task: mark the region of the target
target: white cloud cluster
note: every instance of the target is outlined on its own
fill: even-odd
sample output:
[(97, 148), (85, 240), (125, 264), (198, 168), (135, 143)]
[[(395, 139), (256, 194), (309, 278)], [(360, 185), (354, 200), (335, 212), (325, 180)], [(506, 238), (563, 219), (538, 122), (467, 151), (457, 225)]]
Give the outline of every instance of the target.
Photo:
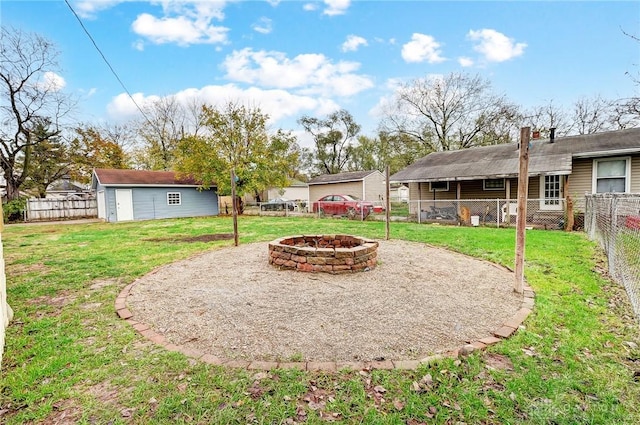
[(493, 29), (483, 29), (479, 30), (470, 30), (467, 36), (469, 39), (475, 42), (474, 50), (482, 54), (485, 60), (489, 62), (503, 62), (522, 55), (527, 45), (526, 43), (517, 43), (511, 38)]
[(406, 62), (413, 63), (425, 62), (432, 63), (439, 63), (447, 60), (441, 56), (440, 43), (436, 41), (434, 37), (424, 34), (414, 33), (410, 42), (403, 45), (401, 53), (402, 57)]
[(132, 24), (132, 31), (156, 44), (173, 43), (184, 46), (192, 44), (205, 44), (226, 43), (229, 29), (223, 26), (214, 25), (212, 21), (224, 19), (223, 9), (226, 1), (166, 1), (162, 3), (164, 16), (159, 17), (146, 13), (140, 14)]
[(362, 37), (354, 35), (349, 35), (345, 41), (341, 46), (341, 50), (344, 52), (357, 51), (360, 46), (367, 46), (368, 44), (366, 39)]
[[(194, 100), (214, 106), (223, 106), (230, 101), (243, 103), (249, 105), (258, 105), (263, 112), (268, 114), (272, 123), (285, 118), (296, 117), (305, 112), (321, 115), (325, 115), (339, 109), (339, 105), (330, 99), (293, 94), (286, 91), (277, 89), (271, 90), (265, 90), (255, 87), (244, 89), (234, 84), (209, 85), (199, 89), (191, 88), (180, 91), (170, 96), (187, 106)], [(121, 93), (113, 98), (107, 108), (108, 113), (111, 118), (118, 121), (140, 116), (136, 105), (127, 94)], [(142, 109), (146, 105), (159, 99), (159, 97), (154, 95), (145, 96), (142, 92), (131, 95)]]
[(325, 96), (350, 96), (372, 87), (374, 82), (368, 77), (356, 73), (360, 66), (357, 62), (341, 61), (337, 63), (333, 63), (325, 56), (321, 54), (302, 54), (291, 59), (281, 52), (255, 51), (248, 48), (239, 51), (235, 51), (226, 58), (222, 65), (226, 72), (226, 78), (238, 82), (282, 89), (295, 89), (300, 93), (308, 95), (313, 94)]
[(350, 5), (351, 0), (324, 0), (326, 7), (322, 14), (330, 16), (340, 15), (345, 14)]
[(266, 17), (261, 17), (258, 21), (252, 25), (252, 29), (257, 32), (263, 34), (268, 34), (272, 32), (272, 20)]
[(96, 14), (102, 10), (105, 10), (125, 1), (127, 0), (83, 0), (75, 2), (75, 6), (74, 8), (80, 17), (84, 18), (91, 19), (95, 18)]
[(42, 89), (47, 91), (56, 92), (62, 90), (66, 86), (66, 82), (64, 78), (58, 74), (52, 71), (48, 71), (43, 74), (42, 79), (38, 84)]

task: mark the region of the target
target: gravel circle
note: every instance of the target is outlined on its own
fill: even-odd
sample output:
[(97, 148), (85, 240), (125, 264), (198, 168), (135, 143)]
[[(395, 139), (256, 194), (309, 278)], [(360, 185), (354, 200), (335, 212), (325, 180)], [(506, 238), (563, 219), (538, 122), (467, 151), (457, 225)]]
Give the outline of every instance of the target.
[(226, 359), (276, 361), (332, 361), (413, 360), (456, 349), (468, 342), (489, 336), (521, 307), (522, 297), (513, 291), (514, 274), (496, 265), (460, 254), (418, 243), (402, 241), (379, 241), (378, 265), (374, 270), (351, 274), (337, 275), (280, 270), (268, 264), (268, 243), (256, 243), (217, 249), (161, 267), (136, 281), (127, 299), (127, 304), (136, 321), (145, 323), (172, 343)]

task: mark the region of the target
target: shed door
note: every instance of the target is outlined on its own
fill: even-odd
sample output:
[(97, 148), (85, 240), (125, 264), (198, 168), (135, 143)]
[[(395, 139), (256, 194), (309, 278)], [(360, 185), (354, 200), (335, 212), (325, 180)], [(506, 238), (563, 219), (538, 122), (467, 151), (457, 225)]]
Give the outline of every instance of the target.
[(116, 217), (117, 221), (128, 221), (133, 220), (132, 189), (115, 189), (116, 207)]
[(105, 219), (106, 219), (106, 205), (105, 192), (103, 189), (102, 191), (98, 191), (97, 196), (97, 200), (98, 218)]

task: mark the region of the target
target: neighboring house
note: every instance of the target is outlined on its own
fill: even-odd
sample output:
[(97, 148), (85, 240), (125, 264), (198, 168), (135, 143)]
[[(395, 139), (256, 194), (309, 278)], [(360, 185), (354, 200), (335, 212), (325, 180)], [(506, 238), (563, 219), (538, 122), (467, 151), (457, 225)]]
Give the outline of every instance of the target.
[(382, 202), (386, 193), (384, 176), (380, 171), (375, 170), (371, 171), (357, 171), (323, 175), (313, 178), (308, 182), (309, 190), (309, 199), (311, 203), (327, 195), (334, 194), (347, 194), (363, 200), (367, 200), (373, 202)]
[[(268, 190), (268, 200), (279, 198), (283, 198), (296, 201), (307, 201), (309, 194), (308, 184), (304, 182), (297, 180), (293, 180), (289, 186), (282, 188), (273, 188)], [(268, 201), (266, 199), (262, 201)]]
[(409, 202), (409, 187), (403, 184), (392, 183), (390, 185), (390, 198), (391, 202)]
[(219, 211), (218, 206), (218, 197), (215, 190), (202, 190), (200, 185), (194, 179), (179, 179), (173, 171), (155, 171), (100, 169), (94, 169), (91, 186), (96, 192), (98, 207), (98, 217), (110, 222), (184, 217), (207, 216), (217, 215)]
[(94, 195), (90, 188), (83, 184), (72, 180), (67, 175), (49, 185), (46, 191), (46, 198), (80, 199), (87, 199), (93, 197)]
[[(566, 195), (571, 195), (578, 211), (582, 208), (585, 193), (619, 192), (640, 193), (640, 128), (533, 141), (530, 145), (528, 173), (529, 177), (528, 199), (539, 199), (538, 212), (555, 212), (560, 215), (564, 212)], [(452, 151), (431, 153), (390, 177), (391, 183), (401, 183), (409, 185), (411, 201), (424, 200), (517, 199), (517, 185), (519, 165), (519, 144), (511, 143)], [(411, 213), (417, 213), (417, 204), (411, 204)]]

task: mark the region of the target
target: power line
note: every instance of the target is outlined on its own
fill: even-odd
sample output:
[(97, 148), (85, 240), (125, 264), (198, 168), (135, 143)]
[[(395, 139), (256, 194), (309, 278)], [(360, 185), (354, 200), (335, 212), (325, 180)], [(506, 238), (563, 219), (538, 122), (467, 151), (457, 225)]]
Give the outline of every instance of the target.
[(91, 34), (89, 32), (76, 12), (70, 4), (68, 0), (65, 0), (65, 2), (75, 17), (86, 34), (89, 38), (100, 55), (119, 83), (125, 92), (129, 97), (147, 122), (151, 125), (153, 125), (152, 123), (143, 110), (136, 101), (116, 72), (101, 50), (98, 46)]

